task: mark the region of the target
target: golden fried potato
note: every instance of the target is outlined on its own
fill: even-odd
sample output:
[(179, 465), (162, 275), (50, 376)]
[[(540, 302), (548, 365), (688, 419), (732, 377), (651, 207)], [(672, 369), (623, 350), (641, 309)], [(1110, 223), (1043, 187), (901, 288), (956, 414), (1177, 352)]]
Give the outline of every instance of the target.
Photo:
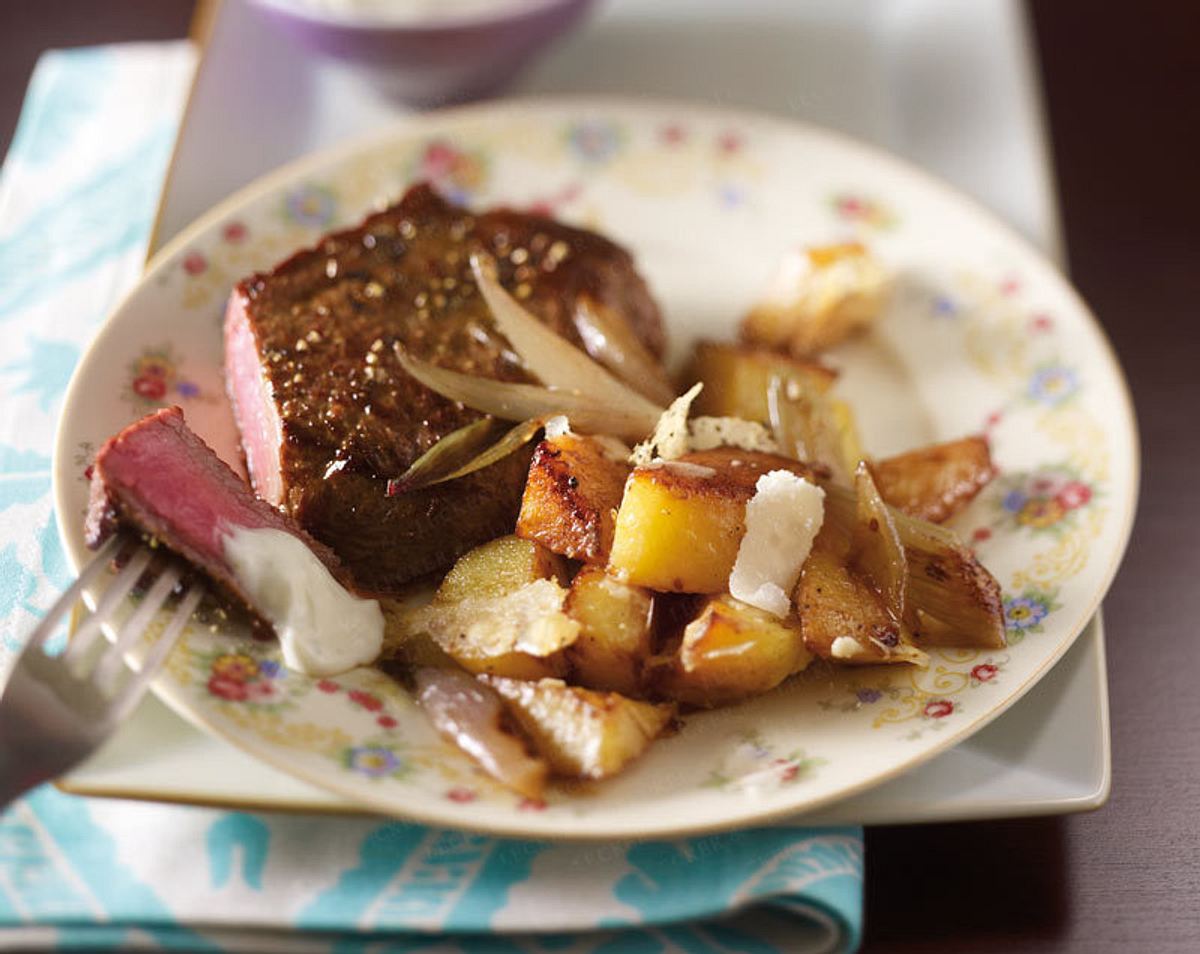
[(565, 585), (569, 578), (567, 567), (562, 558), (540, 544), (511, 535), (497, 538), (471, 550), (458, 559), (438, 588), (435, 599), (440, 602), (454, 602), (470, 597), (490, 597), (506, 595), (533, 581), (543, 579), (555, 579)]
[(982, 436), (976, 435), (952, 441), (925, 446), (869, 464), (884, 501), (912, 516), (937, 523), (947, 520), (970, 502), (995, 475), (996, 470), (991, 459), (987, 440)]
[(860, 242), (813, 247), (793, 253), (783, 261), (767, 294), (744, 319), (740, 329), (743, 340), (772, 348), (785, 349), (796, 357), (809, 357), (836, 344), (872, 323), (882, 311), (889, 297), (891, 283), (888, 274)]
[(806, 668), (812, 657), (804, 645), (800, 625), (796, 618), (783, 619), (723, 594), (707, 601), (698, 616), (685, 627), (677, 653), (665, 669), (654, 673), (654, 686), (666, 697), (692, 705), (708, 707), (723, 705), (764, 693), (778, 685), (789, 676)]
[(630, 465), (600, 439), (570, 433), (543, 440), (537, 447), (532, 459), (516, 527), (516, 536), (540, 543), (551, 551), (580, 561), (605, 563), (611, 548), (616, 510), (619, 506)]
[(757, 478), (772, 470), (783, 469), (812, 479), (812, 471), (797, 461), (772, 454), (728, 448), (687, 454), (675, 461), (659, 462), (633, 470), (618, 512), (609, 570), (627, 583), (665, 592), (720, 593), (727, 591), (729, 578), (745, 528), (745, 504), (754, 495)]
[(517, 678), (532, 679), (563, 674), (568, 666), (562, 651), (576, 638), (580, 626), (562, 612), (568, 577), (565, 560), (536, 543), (508, 535), (489, 542), (463, 555), (444, 579), (432, 602), (407, 621), (408, 629), (427, 632), (441, 649), (471, 673), (492, 673)]
[(580, 634), (566, 652), (572, 682), (591, 689), (614, 691), (633, 696), (639, 692), (643, 664), (651, 653), (651, 625), (654, 599), (648, 591), (619, 581), (600, 568), (588, 567), (580, 571), (572, 582), (564, 607), (565, 613), (580, 624)]
[(634, 701), (613, 692), (601, 692), (570, 686), (558, 679), (544, 679), (532, 682), (485, 675), (481, 680), (496, 690), (505, 701), (511, 714), (558, 775), (599, 780), (615, 774), (645, 750), (670, 722), (674, 714), (674, 706)]
[(827, 392), (837, 376), (837, 372), (819, 363), (797, 359), (773, 351), (744, 344), (701, 341), (696, 346), (682, 377), (683, 383), (688, 387), (698, 381), (705, 386), (693, 404), (693, 412), (700, 415), (727, 416), (765, 423), (769, 423), (768, 392), (772, 379), (803, 381), (820, 393)]

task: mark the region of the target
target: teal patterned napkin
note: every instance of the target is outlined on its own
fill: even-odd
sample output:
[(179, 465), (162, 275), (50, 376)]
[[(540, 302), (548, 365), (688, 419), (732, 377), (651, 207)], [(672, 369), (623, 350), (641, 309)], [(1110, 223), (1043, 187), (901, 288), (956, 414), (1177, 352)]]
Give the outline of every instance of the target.
[[(857, 948), (862, 914), (863, 847), (861, 829), (817, 830), (785, 826), (659, 843), (573, 846), (503, 840), (400, 823), (231, 812), (72, 797), (45, 786), (0, 815), (0, 948), (320, 952), (417, 951), (577, 952), (836, 952)], [(24, 635), (69, 580), (50, 501), (51, 447), (61, 397), (82, 349), (120, 293), (136, 280), (192, 66), (192, 52), (183, 44), (154, 44), (47, 53), (39, 62), (0, 182), (0, 671), (6, 671)]]

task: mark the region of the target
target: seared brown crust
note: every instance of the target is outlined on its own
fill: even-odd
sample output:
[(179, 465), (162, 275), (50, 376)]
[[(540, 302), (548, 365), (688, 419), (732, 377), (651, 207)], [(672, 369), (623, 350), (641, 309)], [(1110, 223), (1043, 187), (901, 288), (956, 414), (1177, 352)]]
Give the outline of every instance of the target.
[(384, 486), (442, 437), (479, 416), (429, 391), (399, 369), (393, 346), (435, 364), (509, 381), (525, 377), (495, 329), (470, 274), (469, 254), (482, 250), (496, 257), (501, 282), (536, 315), (569, 340), (578, 342), (571, 315), (577, 296), (586, 293), (625, 317), (649, 349), (659, 356), (665, 346), (660, 314), (627, 252), (601, 236), (528, 214), (503, 209), (476, 215), (450, 205), (425, 185), (418, 185), (396, 205), (289, 258), (270, 272), (253, 275), (235, 288), (245, 307), (282, 422), (282, 507), (341, 556), (363, 589), (384, 593), (425, 572), (441, 567), (475, 544), (513, 528), (525, 471), (518, 456), (457, 482), (387, 499)]
[(885, 502), (913, 516), (938, 523), (943, 522), (965, 507), (993, 478), (997, 471), (991, 459), (987, 439), (979, 434), (957, 440), (921, 447), (868, 465)]
[(535, 450), (528, 475), (516, 528), (516, 535), (541, 543), (552, 551), (585, 562), (605, 562), (611, 549), (615, 525), (615, 513), (621, 502), (625, 481), (631, 469), (626, 462), (608, 457), (600, 444), (590, 438), (572, 434), (541, 442)]
[(636, 469), (638, 476), (665, 488), (682, 499), (701, 494), (708, 498), (746, 501), (753, 497), (758, 479), (769, 471), (786, 470), (802, 477), (814, 478), (816, 472), (806, 464), (775, 454), (724, 447), (711, 450), (688, 453), (676, 461)]

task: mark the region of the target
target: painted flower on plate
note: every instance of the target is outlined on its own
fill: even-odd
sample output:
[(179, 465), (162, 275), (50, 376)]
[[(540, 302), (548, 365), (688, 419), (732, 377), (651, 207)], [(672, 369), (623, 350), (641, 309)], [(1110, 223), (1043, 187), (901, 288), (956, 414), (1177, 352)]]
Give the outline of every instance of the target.
[(186, 254), (182, 261), (182, 268), (187, 275), (194, 277), (203, 274), (209, 265), (204, 255), (197, 251), (191, 251)]
[(1055, 498), (1038, 498), (1026, 499), (1016, 516), (1017, 522), (1022, 525), (1038, 529), (1048, 528), (1058, 523), (1066, 513), (1066, 509)]
[(165, 396), (167, 388), (164, 378), (147, 375), (140, 375), (132, 381), (132, 388), (135, 394), (150, 401), (159, 401)]
[(329, 188), (313, 184), (304, 184), (287, 192), (284, 199), (285, 213), (289, 220), (299, 225), (318, 228), (328, 225), (334, 216), (336, 209), (336, 198)]
[(945, 718), (953, 713), (955, 709), (955, 702), (945, 699), (938, 699), (928, 702), (924, 707), (923, 712), (926, 717), (937, 719)]
[(469, 202), (484, 185), (487, 177), (487, 163), (485, 154), (479, 150), (466, 150), (448, 139), (435, 139), (425, 145), (415, 164), (415, 177), (433, 182), (451, 201), (461, 204)]
[(1071, 481), (1059, 491), (1055, 498), (1059, 504), (1067, 510), (1072, 510), (1086, 505), (1090, 502), (1092, 495), (1091, 487), (1079, 481)]
[(589, 119), (572, 124), (567, 131), (567, 141), (569, 149), (580, 159), (591, 164), (603, 164), (615, 157), (620, 150), (624, 138), (621, 128), (613, 123), (601, 120)]
[(406, 763), (391, 749), (384, 746), (354, 746), (344, 752), (344, 764), (350, 769), (373, 778), (378, 778), (394, 775), (403, 770)]
[(210, 666), (213, 677), (240, 682), (246, 682), (255, 678), (259, 675), (260, 669), (259, 663), (248, 655), (241, 653), (226, 653), (218, 656)]
[(229, 701), (238, 702), (246, 701), (249, 696), (247, 684), (243, 681), (215, 675), (208, 680), (207, 687), (210, 694)]
[(1028, 474), (1011, 474), (998, 481), (1000, 491), (999, 508), (1003, 515), (1014, 520), (1018, 527), (1039, 531), (1057, 530), (1069, 524), (1071, 516), (1091, 503), (1095, 495), (1094, 487), (1082, 480), (1072, 468), (1059, 466)]
[(357, 705), (368, 711), (375, 712), (381, 710), (383, 706), (383, 702), (374, 694), (361, 690), (350, 690), (347, 694), (349, 699)]
[(1054, 600), (1055, 593), (1029, 589), (1020, 594), (1005, 596), (1003, 600), (1003, 609), (1006, 629), (1010, 643), (1018, 641), (1025, 633), (1041, 631), (1042, 625), (1052, 610), (1056, 609), (1057, 605)]
[(897, 217), (886, 205), (874, 199), (861, 194), (846, 192), (840, 192), (831, 197), (830, 204), (835, 215), (843, 221), (860, 224), (877, 229), (887, 229), (897, 225)]
[(1070, 368), (1056, 364), (1047, 364), (1037, 368), (1030, 379), (1025, 395), (1032, 401), (1051, 408), (1058, 407), (1078, 393), (1080, 386), (1077, 374)]

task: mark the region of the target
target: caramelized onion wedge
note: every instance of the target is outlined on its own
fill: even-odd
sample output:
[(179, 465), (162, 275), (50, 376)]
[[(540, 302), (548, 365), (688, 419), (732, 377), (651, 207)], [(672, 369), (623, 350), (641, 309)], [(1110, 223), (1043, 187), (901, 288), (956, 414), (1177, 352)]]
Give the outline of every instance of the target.
[(388, 482), (386, 495), (393, 496), (463, 477), (496, 463), (531, 441), (549, 418), (542, 415), (525, 421), (508, 430), (498, 440), (464, 461), (469, 454), (478, 450), (480, 443), (477, 435), (464, 435), (458, 446), (447, 450), (440, 460), (421, 465), (444, 444), (458, 439), (459, 435), (480, 424), (489, 423), (488, 428), (480, 432), (485, 440), (495, 434), (495, 418), (486, 417), (448, 435), (432, 447), (403, 475)]
[(462, 477), (495, 463), (529, 443), (545, 425), (550, 416), (543, 415), (522, 422), (510, 429), (496, 442), (469, 461), (435, 482), (448, 481)]
[(513, 299), (495, 278), (494, 262), (486, 256), (474, 253), (470, 259), (474, 277), (500, 331), (506, 337), (522, 360), (527, 370), (548, 387), (580, 391), (599, 404), (626, 405), (648, 415), (660, 415), (663, 408), (647, 399), (613, 376), (583, 352), (538, 320)]
[[(906, 613), (916, 641), (922, 646), (949, 646), (961, 648), (998, 649), (1006, 645), (1001, 588), (996, 580), (952, 530), (908, 515), (889, 506), (888, 511), (905, 551), (907, 566)], [(856, 499), (854, 491), (833, 481), (822, 481), (826, 494), (826, 519), (821, 532), (831, 534), (843, 531), (848, 542), (856, 517)]]
[(660, 409), (626, 389), (626, 393), (637, 401), (618, 399), (610, 402), (579, 391), (508, 382), (456, 372), (413, 358), (397, 347), (397, 358), (404, 370), (422, 384), (446, 398), (506, 420), (522, 421), (541, 416), (566, 415), (575, 429), (583, 433), (602, 433), (637, 441), (653, 430), (661, 413)]
[(768, 417), (772, 434), (782, 453), (795, 459), (806, 461), (815, 459), (810, 452), (806, 442), (806, 431), (797, 401), (788, 399), (785, 392), (786, 380), (778, 374), (772, 374), (769, 380), (767, 394)]
[(508, 787), (529, 799), (541, 799), (549, 769), (545, 761), (529, 754), (521, 739), (503, 728), (504, 706), (494, 690), (461, 671), (447, 668), (424, 667), (414, 673), (419, 702), (440, 734), (467, 754), (489, 774)]
[(905, 601), (908, 571), (905, 551), (889, 509), (883, 500), (866, 464), (861, 462), (855, 474), (856, 502), (856, 521), (852, 538), (852, 558), (855, 566), (879, 594), (889, 615), (898, 623), (905, 619)]
[(674, 400), (675, 394), (664, 369), (634, 333), (631, 327), (608, 307), (585, 294), (577, 299), (573, 314), (574, 324), (588, 354), (648, 399), (664, 406)]
[(797, 454), (799, 459), (828, 466), (838, 481), (850, 482), (863, 455), (852, 412), (848, 404), (826, 394), (810, 380), (798, 375), (772, 374), (768, 384), (768, 414), (773, 434), (785, 454)]
[(424, 453), (400, 476), (389, 480), (387, 486), (387, 496), (392, 497), (449, 479), (450, 474), (461, 467), (467, 461), (497, 433), (500, 425), (492, 416), (486, 416), (453, 431), (439, 440)]

